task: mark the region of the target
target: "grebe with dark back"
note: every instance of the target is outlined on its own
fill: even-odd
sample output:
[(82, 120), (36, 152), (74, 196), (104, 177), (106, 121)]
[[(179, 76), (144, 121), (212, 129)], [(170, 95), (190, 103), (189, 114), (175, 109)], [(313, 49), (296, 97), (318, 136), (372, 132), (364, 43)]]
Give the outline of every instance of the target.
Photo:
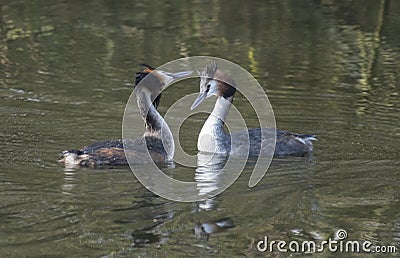
[[(246, 131), (240, 131), (229, 133), (226, 132), (224, 127), (226, 119), (236, 91), (235, 82), (221, 71), (217, 66), (216, 62), (211, 62), (200, 73), (200, 93), (190, 109), (196, 108), (202, 101), (211, 96), (218, 96), (213, 110), (204, 124), (200, 132), (197, 145), (200, 152), (209, 153), (215, 153), (234, 156), (243, 156), (247, 154), (250, 157), (269, 155), (274, 146), (274, 157), (283, 158), (291, 156), (302, 157), (312, 152), (313, 148), (312, 141), (317, 140), (314, 134), (299, 134), (273, 128), (251, 128)], [(271, 143), (271, 139), (276, 133), (276, 142), (275, 146)], [(250, 142), (246, 141), (248, 136)]]
[(113, 139), (97, 142), (79, 150), (67, 150), (62, 152), (62, 159), (58, 161), (68, 166), (95, 167), (108, 166), (115, 166), (128, 165), (127, 156), (131, 164), (144, 164), (153, 161), (159, 163), (172, 161), (174, 150), (174, 143), (172, 134), (167, 124), (157, 110), (161, 97), (161, 91), (174, 80), (190, 75), (193, 71), (186, 71), (175, 73), (170, 73), (155, 69), (148, 65), (143, 64), (143, 69), (136, 74), (134, 92), (136, 95), (138, 108), (145, 124), (145, 130), (144, 134), (141, 138), (128, 140), (124, 143), (128, 143), (125, 149), (122, 139)]

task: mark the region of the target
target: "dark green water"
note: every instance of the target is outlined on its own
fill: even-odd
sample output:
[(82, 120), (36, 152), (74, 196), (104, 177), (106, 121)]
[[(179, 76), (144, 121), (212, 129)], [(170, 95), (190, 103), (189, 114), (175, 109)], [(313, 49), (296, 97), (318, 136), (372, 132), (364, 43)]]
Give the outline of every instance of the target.
[[(170, 256), (285, 256), (289, 254), (259, 253), (254, 245), (266, 235), (273, 240), (323, 240), (333, 236), (337, 229), (346, 229), (350, 240), (370, 241), (376, 245), (393, 245), (400, 249), (400, 104), (400, 2), (387, 0), (365, 1), (320, 1), (164, 1), (1, 1), (0, 23), (0, 256)], [(56, 162), (61, 150), (80, 147), (104, 139), (120, 137), (123, 111), (133, 86), (134, 74), (142, 62), (157, 66), (177, 58), (196, 55), (210, 55), (230, 60), (249, 70), (265, 89), (273, 106), (278, 128), (297, 132), (314, 133), (318, 136), (312, 161), (295, 159), (274, 161), (263, 180), (254, 189), (247, 186), (251, 165), (233, 186), (214, 199), (200, 203), (177, 203), (160, 198), (145, 189), (134, 177), (129, 169), (101, 170), (80, 169), (69, 171)], [(209, 241), (195, 237), (193, 227), (195, 222), (231, 216), (236, 227), (223, 233), (211, 235)], [(194, 133), (200, 130), (203, 117), (193, 116), (185, 123), (180, 137), (186, 150), (193, 153), (197, 147)], [(159, 110), (164, 113), (175, 99), (199, 90), (195, 83), (180, 89), (166, 90)], [(194, 179), (194, 169), (177, 166), (168, 172), (190, 181)], [(349, 256), (342, 253), (333, 254), (326, 251), (321, 256)], [(240, 107), (241, 99), (237, 98), (234, 103)], [(250, 114), (249, 123), (255, 120)]]

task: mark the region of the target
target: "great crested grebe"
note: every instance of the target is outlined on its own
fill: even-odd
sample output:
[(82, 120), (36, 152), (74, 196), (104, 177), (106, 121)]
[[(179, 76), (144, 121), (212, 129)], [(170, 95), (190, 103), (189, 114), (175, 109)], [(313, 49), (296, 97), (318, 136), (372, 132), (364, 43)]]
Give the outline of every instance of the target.
[[(316, 139), (315, 135), (309, 134), (299, 134), (272, 128), (251, 128), (246, 131), (237, 131), (230, 134), (225, 131), (224, 122), (228, 114), (236, 90), (234, 81), (226, 76), (217, 66), (216, 62), (210, 62), (203, 71), (199, 72), (201, 78), (200, 85), (200, 94), (194, 102), (191, 108), (192, 110), (198, 106), (202, 101), (211, 96), (216, 95), (217, 99), (216, 103), (212, 112), (204, 124), (198, 137), (198, 141), (197, 145), (200, 152), (211, 153), (216, 153), (235, 156), (242, 156), (248, 153), (250, 157), (267, 155), (271, 152), (272, 144), (267, 138), (273, 136), (276, 132), (276, 143), (274, 153), (274, 157), (282, 158), (292, 156), (302, 157), (310, 153), (313, 149), (312, 141)], [(250, 144), (248, 146), (246, 137), (248, 133)], [(235, 139), (234, 144), (231, 144), (231, 139)]]
[(167, 124), (157, 110), (163, 88), (176, 79), (190, 75), (193, 71), (186, 71), (175, 73), (170, 73), (155, 69), (148, 65), (142, 64), (143, 70), (136, 74), (134, 91), (136, 95), (139, 111), (145, 123), (145, 132), (142, 138), (127, 140), (127, 152), (124, 151), (124, 145), (122, 139), (115, 139), (100, 141), (79, 150), (68, 150), (62, 152), (62, 159), (58, 161), (68, 166), (75, 166), (90, 167), (128, 165), (127, 156), (132, 163), (139, 164), (143, 164), (148, 163), (151, 159), (157, 162), (168, 162), (172, 161), (174, 149), (174, 143), (172, 134)]

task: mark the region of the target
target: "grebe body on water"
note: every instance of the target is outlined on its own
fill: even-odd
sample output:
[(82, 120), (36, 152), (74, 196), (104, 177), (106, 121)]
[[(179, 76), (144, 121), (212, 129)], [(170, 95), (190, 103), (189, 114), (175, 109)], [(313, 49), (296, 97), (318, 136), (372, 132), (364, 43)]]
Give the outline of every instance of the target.
[(125, 140), (125, 149), (123, 139), (113, 139), (97, 142), (79, 150), (68, 150), (62, 152), (62, 159), (58, 161), (68, 166), (95, 167), (128, 165), (127, 156), (131, 164), (144, 164), (153, 161), (159, 163), (172, 161), (174, 152), (174, 143), (172, 134), (167, 124), (157, 110), (161, 97), (161, 90), (174, 80), (190, 75), (193, 71), (186, 71), (175, 73), (170, 73), (155, 69), (147, 65), (143, 65), (144, 69), (136, 74), (135, 85), (134, 91), (137, 99), (137, 104), (141, 115), (145, 123), (145, 131), (143, 137), (136, 139), (129, 139)]
[[(224, 74), (217, 66), (216, 62), (210, 62), (203, 71), (199, 72), (201, 77), (200, 86), (200, 93), (198, 97), (194, 102), (191, 109), (196, 108), (202, 101), (211, 96), (218, 96), (213, 110), (204, 124), (200, 132), (197, 145), (199, 151), (206, 153), (215, 153), (234, 156), (264, 156), (272, 152), (272, 148), (274, 148), (274, 157), (282, 158), (291, 156), (302, 157), (312, 152), (313, 148), (312, 141), (317, 139), (314, 134), (299, 134), (273, 128), (251, 128), (246, 131), (240, 131), (227, 133), (225, 129), (225, 121), (232, 103), (236, 89), (235, 82)], [(274, 147), (271, 137), (275, 137), (276, 133), (276, 142)]]

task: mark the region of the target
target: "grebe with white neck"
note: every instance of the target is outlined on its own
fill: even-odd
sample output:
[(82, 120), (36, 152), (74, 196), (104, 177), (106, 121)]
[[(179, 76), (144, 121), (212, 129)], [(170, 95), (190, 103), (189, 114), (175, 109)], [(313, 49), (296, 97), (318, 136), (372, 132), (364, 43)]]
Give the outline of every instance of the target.
[(68, 167), (90, 167), (113, 166), (128, 165), (127, 156), (131, 164), (146, 164), (152, 160), (157, 163), (172, 162), (175, 147), (172, 134), (167, 124), (157, 110), (161, 97), (161, 91), (174, 80), (190, 75), (193, 71), (186, 71), (175, 73), (170, 73), (155, 69), (148, 65), (143, 64), (143, 70), (136, 74), (134, 94), (136, 94), (137, 104), (141, 115), (145, 123), (145, 130), (144, 134), (141, 138), (125, 140), (125, 143), (120, 139), (105, 140), (92, 144), (87, 147), (77, 150), (71, 150), (63, 151), (62, 158), (59, 162), (63, 163)]
[[(265, 156), (272, 152), (271, 150), (275, 147), (274, 152), (274, 157), (282, 158), (291, 156), (302, 157), (307, 155), (312, 152), (313, 148), (312, 141), (317, 139), (314, 134), (299, 134), (273, 128), (251, 128), (246, 131), (239, 131), (228, 134), (225, 129), (225, 121), (232, 103), (236, 89), (235, 82), (224, 74), (217, 66), (216, 62), (211, 62), (199, 73), (201, 78), (200, 85), (200, 93), (190, 109), (196, 108), (202, 101), (211, 96), (218, 96), (213, 110), (204, 124), (199, 134), (197, 143), (198, 151), (205, 153), (215, 153), (234, 156), (247, 156), (251, 157), (258, 156)], [(276, 133), (276, 143), (274, 147), (271, 139)], [(249, 142), (246, 140), (248, 135)]]

